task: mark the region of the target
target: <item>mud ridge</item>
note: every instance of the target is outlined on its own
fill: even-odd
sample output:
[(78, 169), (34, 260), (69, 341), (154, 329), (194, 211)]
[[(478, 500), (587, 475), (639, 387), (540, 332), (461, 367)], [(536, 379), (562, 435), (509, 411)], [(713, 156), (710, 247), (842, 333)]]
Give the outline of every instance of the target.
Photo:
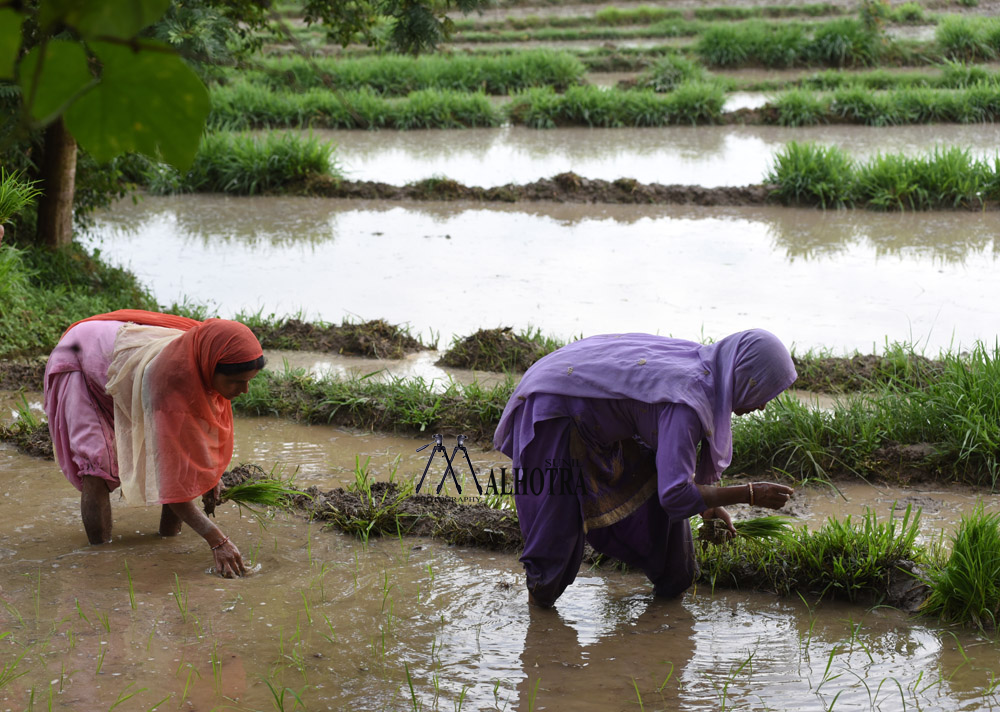
[(380, 182), (339, 180), (328, 176), (312, 175), (301, 188), (304, 193), (313, 196), (352, 199), (500, 202), (505, 203), (540, 201), (567, 203), (664, 204), (715, 206), (758, 206), (774, 203), (769, 196), (776, 186), (764, 185), (707, 188), (700, 186), (645, 184), (633, 179), (625, 178), (612, 181), (585, 178), (570, 172), (522, 185), (510, 184), (489, 188), (467, 186), (450, 179), (429, 179), (403, 186), (395, 186)]
[(302, 350), (377, 358), (400, 359), (411, 353), (428, 348), (402, 328), (379, 319), (358, 323), (344, 323), (340, 325), (328, 325), (306, 322), (296, 319), (291, 319), (282, 323), (251, 327), (263, 347), (269, 349)]

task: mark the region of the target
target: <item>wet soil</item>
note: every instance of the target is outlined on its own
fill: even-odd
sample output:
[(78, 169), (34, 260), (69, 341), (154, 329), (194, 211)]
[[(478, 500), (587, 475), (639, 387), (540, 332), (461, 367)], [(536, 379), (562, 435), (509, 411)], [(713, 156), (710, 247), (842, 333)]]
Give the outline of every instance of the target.
[(482, 329), (467, 337), (456, 341), (436, 363), (436, 365), (477, 370), (500, 372), (516, 371), (524, 372), (536, 361), (550, 351), (541, 344), (515, 333), (512, 327), (500, 327), (493, 329)]
[(485, 188), (464, 185), (454, 180), (433, 178), (402, 186), (396, 186), (374, 181), (344, 181), (325, 176), (311, 176), (302, 187), (302, 193), (311, 196), (352, 199), (383, 200), (466, 201), (511, 203), (529, 201), (588, 203), (699, 205), (704, 206), (753, 206), (774, 204), (770, 196), (776, 186), (760, 185), (706, 188), (699, 186), (644, 184), (628, 177), (612, 181), (585, 178), (569, 171), (553, 177), (520, 185), (514, 184)]
[(12, 443), (22, 452), (31, 456), (50, 460), (54, 459), (53, 446), (47, 424), (43, 423), (34, 427), (26, 426), (22, 421), (15, 421), (10, 425), (0, 424), (0, 440)]
[(895, 379), (917, 387), (923, 386), (943, 371), (943, 363), (915, 354), (908, 355), (905, 362), (888, 358), (884, 356), (858, 354), (850, 358), (828, 357), (804, 359), (793, 356), (793, 360), (798, 376), (792, 388), (819, 393), (839, 393), (865, 390), (875, 383), (885, 383)]
[(0, 390), (8, 390), (15, 391), (21, 389), (38, 391), (42, 390), (44, 371), (48, 357), (39, 357), (34, 359), (20, 360), (0, 360)]
[(253, 331), (265, 349), (279, 349), (302, 350), (379, 358), (400, 359), (411, 353), (429, 348), (413, 337), (403, 328), (380, 319), (357, 323), (346, 322), (340, 325), (317, 324), (291, 319), (280, 324), (253, 327)]
[[(495, 203), (509, 203), (543, 201), (566, 203), (722, 206), (761, 206), (782, 204), (773, 194), (779, 186), (767, 184), (709, 187), (689, 185), (664, 185), (657, 183), (643, 183), (631, 178), (621, 178), (611, 181), (582, 177), (570, 171), (526, 184), (508, 184), (488, 188), (468, 186), (448, 178), (431, 178), (400, 186), (373, 181), (349, 181), (323, 175), (311, 175), (297, 188), (290, 188), (289, 193), (317, 197), (372, 200), (465, 201)], [(977, 210), (1000, 210), (1000, 202), (990, 201), (957, 205), (954, 209)], [(860, 203), (856, 206), (863, 209), (866, 204)], [(753, 109), (742, 109), (747, 112), (758, 111)]]

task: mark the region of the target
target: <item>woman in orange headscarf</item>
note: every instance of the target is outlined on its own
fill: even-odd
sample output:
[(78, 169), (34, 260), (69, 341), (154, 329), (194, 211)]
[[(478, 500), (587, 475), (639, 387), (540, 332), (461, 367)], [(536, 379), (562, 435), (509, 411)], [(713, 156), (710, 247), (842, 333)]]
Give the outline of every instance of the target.
[(264, 365), (262, 347), (249, 328), (237, 322), (218, 319), (203, 321), (139, 310), (122, 310), (89, 318), (71, 325), (51, 354), (45, 371), (44, 402), (57, 461), (69, 481), (81, 492), (81, 512), (88, 539), (94, 545), (111, 539), (110, 492), (120, 486), (126, 503), (137, 505), (161, 504), (160, 535), (175, 536), (185, 522), (208, 542), (213, 552), (217, 572), (224, 576), (241, 575), (246, 571), (238, 549), (192, 501), (200, 495), (217, 496), (220, 479), (234, 452), (231, 399), (247, 391), (248, 384)]

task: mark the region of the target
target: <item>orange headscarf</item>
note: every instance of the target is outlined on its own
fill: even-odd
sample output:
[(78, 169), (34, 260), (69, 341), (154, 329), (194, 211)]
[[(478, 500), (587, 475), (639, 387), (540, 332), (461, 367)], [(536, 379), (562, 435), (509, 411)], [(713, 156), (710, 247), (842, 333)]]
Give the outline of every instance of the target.
[(229, 463), (233, 453), (233, 420), (230, 402), (212, 389), (212, 377), (218, 364), (246, 363), (263, 356), (262, 347), (250, 329), (239, 322), (218, 319), (196, 322), (178, 334), (176, 327), (152, 330), (150, 338), (140, 332), (150, 326), (165, 326), (157, 317), (184, 318), (125, 310), (93, 318), (132, 321), (145, 326), (125, 326), (118, 336), (107, 387), (115, 402), (115, 423), (122, 487), (128, 499), (131, 481), (140, 483), (135, 499), (141, 496), (146, 504), (187, 502), (215, 487)]
[(71, 325), (66, 331), (70, 330), (79, 323), (91, 321), (118, 321), (176, 329), (186, 331), (203, 323), (194, 319), (170, 314), (134, 309), (122, 309), (85, 318)]

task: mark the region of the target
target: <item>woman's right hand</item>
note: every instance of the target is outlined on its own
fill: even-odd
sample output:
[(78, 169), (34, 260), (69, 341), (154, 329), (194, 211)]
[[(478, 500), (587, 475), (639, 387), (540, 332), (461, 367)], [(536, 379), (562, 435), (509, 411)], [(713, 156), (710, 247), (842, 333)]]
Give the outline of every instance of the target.
[(216, 570), (223, 578), (231, 578), (235, 576), (243, 576), (246, 571), (241, 555), (237, 547), (226, 537), (222, 545), (212, 550), (214, 557)]
[(766, 482), (754, 482), (752, 485), (753, 498), (752, 505), (775, 509), (781, 509), (789, 500), (794, 491), (791, 487), (779, 484)]

